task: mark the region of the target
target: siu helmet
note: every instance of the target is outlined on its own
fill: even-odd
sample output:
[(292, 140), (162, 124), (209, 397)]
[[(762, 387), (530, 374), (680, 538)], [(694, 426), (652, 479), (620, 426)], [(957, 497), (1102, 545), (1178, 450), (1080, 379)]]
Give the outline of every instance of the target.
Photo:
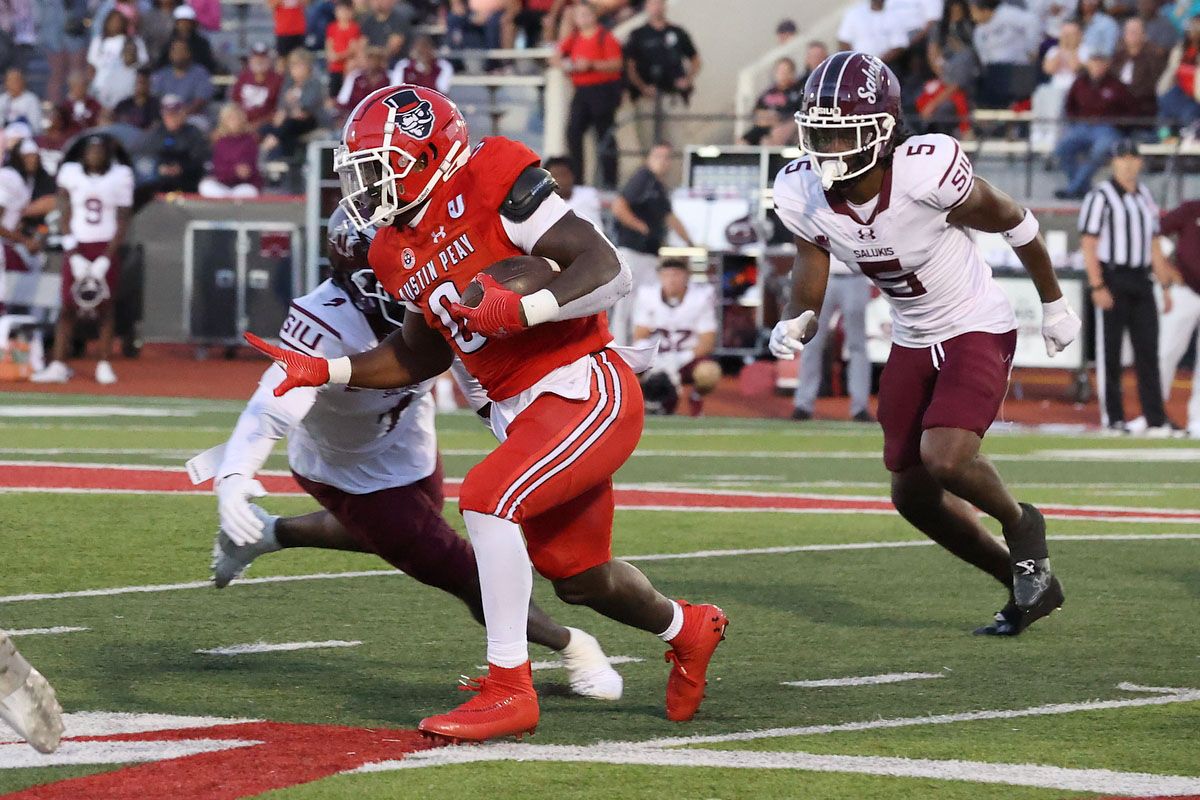
[(391, 224), (398, 215), (416, 208), (426, 201), (435, 188), (465, 164), (469, 156), (469, 142), (466, 122), (455, 103), (433, 89), (406, 84), (378, 89), (363, 99), (350, 114), (343, 130), (343, 143), (334, 152), (334, 168), (341, 182), (343, 197), (341, 204), (357, 228)]
[(814, 158), (824, 187), (828, 190), (834, 182), (860, 176), (892, 152), (901, 118), (900, 86), (897, 77), (879, 58), (860, 52), (842, 51), (829, 56), (810, 75), (805, 85), (801, 109), (794, 117), (799, 127), (801, 148)]
[(360, 229), (354, 224), (345, 210), (340, 205), (330, 217), (327, 228), (328, 248), (328, 257), (331, 269), (330, 280), (348, 295), (351, 301), (359, 311), (369, 316), (376, 316), (397, 327), (403, 323), (404, 307), (389, 295), (379, 283), (368, 262), (368, 253), (376, 230), (372, 227)]

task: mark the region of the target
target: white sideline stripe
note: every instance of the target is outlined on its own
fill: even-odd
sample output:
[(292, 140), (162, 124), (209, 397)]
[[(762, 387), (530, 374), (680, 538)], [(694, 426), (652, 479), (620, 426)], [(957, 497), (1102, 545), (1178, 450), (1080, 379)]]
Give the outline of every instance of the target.
[(55, 627), (37, 628), (14, 630), (2, 630), (0, 632), (12, 637), (20, 637), (40, 635), (54, 635), (87, 631), (91, 629), (87, 627), (61, 626)]
[(353, 772), (380, 772), (398, 769), (496, 761), (592, 763), (746, 769), (784, 769), (930, 779), (1128, 795), (1161, 796), (1193, 794), (1200, 790), (1200, 778), (1092, 769), (1075, 769), (1033, 764), (1018, 764), (888, 757), (706, 750), (702, 749), (675, 751), (635, 745), (569, 746), (505, 744), (470, 748), (445, 748), (415, 753), (403, 760), (368, 764)]
[[(207, 728), (235, 724), (244, 724), (264, 721), (257, 719), (210, 717), (150, 713), (93, 711), (63, 713), (67, 739), (108, 736), (120, 734), (132, 734), (194, 728)], [(23, 742), (21, 738), (12, 733), (6, 728), (0, 728), (0, 743)]]
[(81, 742), (66, 740), (55, 753), (48, 755), (39, 754), (24, 743), (0, 744), (0, 770), (95, 764), (115, 764), (158, 761), (257, 745), (262, 742), (250, 740), (210, 739), (193, 739), (174, 741), (129, 741)]
[[(886, 542), (872, 542), (804, 545), (722, 550), (707, 550), (678, 553), (627, 555), (618, 556), (622, 561), (657, 561), (752, 555), (764, 555), (806, 552), (830, 552), (935, 546), (933, 541), (924, 539)], [(80, 590), (49, 593), (35, 593), (0, 596), (0, 604), (33, 601), (109, 596), (137, 593), (154, 593), (211, 588), (211, 581), (193, 581), (168, 584), (144, 585)], [(402, 575), (399, 571), (392, 569), (381, 569), (330, 573), (318, 573), (238, 579), (235, 586)], [(1200, 533), (1184, 533), (1132, 534), (1092, 534), (1047, 536), (1048, 541), (1068, 542), (1075, 541), (1098, 542), (1165, 541), (1200, 540)]]
[(328, 640), (326, 641), (316, 641), (273, 643), (262, 642), (241, 644), (209, 649), (200, 649), (193, 651), (198, 654), (229, 656), (275, 652), (284, 652), (315, 649), (346, 648), (355, 647), (361, 645), (361, 641)]
[(909, 672), (903, 673), (891, 673), (868, 676), (782, 682), (780, 685), (803, 688), (824, 688), (888, 684), (916, 680), (945, 678), (945, 673)]
[(989, 710), (906, 718), (874, 719), (857, 722), (745, 731), (727, 734), (703, 735), (688, 737), (669, 737), (648, 741), (647, 746), (668, 747), (756, 740), (763, 739), (918, 726), (949, 724), (974, 721), (1058, 715), (1080, 712), (1164, 705), (1200, 701), (1200, 689), (1178, 689), (1171, 694), (1163, 694), (1120, 700), (1100, 700), (1071, 703), (1050, 704), (1022, 709), (1002, 710)]
[(189, 408), (175, 409), (156, 407), (137, 407), (110, 405), (6, 405), (0, 405), (0, 418), (88, 418), (117, 416), (122, 417), (195, 417), (198, 411)]
[[(566, 668), (566, 664), (561, 660), (548, 660), (546, 661), (533, 661), (531, 664), (531, 671), (544, 670), (561, 669)], [(607, 660), (610, 665), (616, 665), (630, 663), (639, 663), (644, 662), (643, 658), (624, 656), (608, 656)], [(486, 670), (489, 668), (485, 665), (480, 665), (475, 668), (481, 670)]]

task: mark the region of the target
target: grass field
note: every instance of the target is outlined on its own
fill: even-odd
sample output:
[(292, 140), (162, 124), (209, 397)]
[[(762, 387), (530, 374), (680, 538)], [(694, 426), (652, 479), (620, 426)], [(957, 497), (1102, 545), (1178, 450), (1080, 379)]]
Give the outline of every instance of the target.
[[(612, 704), (570, 697), (556, 668), (536, 672), (544, 713), (536, 737), (523, 743), (424, 750), (409, 732), (421, 717), (460, 702), (454, 680), (484, 663), (483, 633), (456, 602), (393, 572), (373, 557), (293, 550), (261, 558), (243, 583), (219, 592), (204, 585), (217, 509), (211, 495), (168, 489), (118, 492), (226, 438), (239, 405), (208, 401), (0, 395), (0, 520), (4, 556), (0, 579), (0, 624), (54, 684), (68, 713), (68, 743), (49, 760), (0, 736), (0, 795), (27, 798), (416, 798), (1063, 798), (1097, 796), (1200, 796), (1200, 654), (1195, 616), (1200, 590), (1200, 448), (1191, 443), (997, 431), (986, 447), (1021, 498), (1060, 510), (1051, 518), (1052, 558), (1068, 592), (1065, 608), (1016, 640), (971, 637), (1005, 599), (997, 586), (927, 543), (877, 501), (888, 496), (876, 427), (770, 421), (655, 419), (618, 482), (634, 489), (617, 513), (616, 553), (634, 558), (664, 592), (720, 603), (733, 622), (710, 672), (709, 698), (692, 724), (669, 724), (661, 710), (666, 671), (660, 642), (554, 600), (544, 580), (534, 590), (553, 616), (596, 633), (626, 679), (625, 698)], [(489, 435), (467, 415), (438, 419), (448, 476), (461, 477), (489, 446)], [(228, 655), (196, 652), (252, 643), (324, 643), (320, 648)], [(307, 497), (272, 496), (263, 503), (278, 514), (312, 510)], [(88, 465), (58, 485), (54, 465)], [(895, 682), (849, 684), (841, 679), (883, 675)], [(268, 467), (285, 469), (281, 448)], [(451, 502), (446, 515), (462, 530)]]

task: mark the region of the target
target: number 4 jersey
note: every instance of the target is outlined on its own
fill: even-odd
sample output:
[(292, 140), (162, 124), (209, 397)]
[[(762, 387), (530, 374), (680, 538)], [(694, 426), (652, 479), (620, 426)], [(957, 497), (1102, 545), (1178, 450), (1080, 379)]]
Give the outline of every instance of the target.
[(900, 346), (925, 347), (971, 331), (1002, 333), (1017, 327), (1012, 307), (967, 231), (947, 222), (948, 213), (967, 198), (975, 182), (971, 163), (953, 137), (937, 134), (910, 137), (898, 145), (878, 196), (866, 206), (852, 206), (835, 191), (825, 191), (809, 155), (791, 162), (780, 171), (774, 182), (774, 203), (780, 219), (797, 236), (821, 248), (870, 278), (889, 300), (893, 323), (893, 341)]

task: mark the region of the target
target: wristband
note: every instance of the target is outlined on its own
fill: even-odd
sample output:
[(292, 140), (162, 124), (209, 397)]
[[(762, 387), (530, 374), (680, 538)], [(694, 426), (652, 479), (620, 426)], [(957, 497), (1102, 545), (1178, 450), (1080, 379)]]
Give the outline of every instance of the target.
[(1043, 313), (1045, 317), (1065, 310), (1069, 310), (1069, 305), (1065, 297), (1061, 297), (1058, 299), (1047, 303), (1043, 303)]
[(1038, 235), (1040, 227), (1036, 218), (1029, 210), (1025, 209), (1023, 218), (1018, 224), (1001, 234), (1007, 243), (1014, 248), (1026, 245), (1033, 241)]
[(560, 307), (556, 297), (549, 289), (542, 289), (532, 294), (521, 298), (520, 302), (528, 326), (530, 327), (557, 319)]
[(338, 358), (328, 360), (329, 378), (328, 383), (333, 384), (349, 384), (352, 370), (350, 357), (343, 356)]

